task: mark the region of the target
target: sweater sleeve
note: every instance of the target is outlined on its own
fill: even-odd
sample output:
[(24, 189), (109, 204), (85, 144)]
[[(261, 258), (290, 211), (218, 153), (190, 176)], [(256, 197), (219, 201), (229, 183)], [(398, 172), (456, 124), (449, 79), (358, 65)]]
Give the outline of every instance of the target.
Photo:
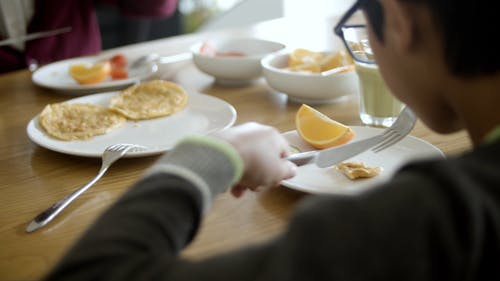
[(486, 189), (473, 182), (463, 183), (468, 176), (455, 176), (462, 168), (455, 166), (443, 167), (447, 164), (432, 165), (427, 163), (403, 170), (393, 181), (361, 196), (314, 196), (307, 199), (300, 206), (284, 234), (267, 243), (194, 263), (177, 259), (176, 266), (166, 271), (163, 280), (327, 280), (419, 280), (499, 280), (500, 270), (497, 265), (500, 258), (500, 242), (499, 197), (493, 193), (485, 193)]
[[(498, 181), (486, 180), (495, 178), (496, 169), (487, 169), (480, 173), (474, 160), (469, 160), (465, 166), (457, 161), (435, 162), (416, 164), (405, 168), (390, 182), (360, 196), (312, 196), (303, 202), (284, 233), (269, 242), (195, 262), (182, 259), (177, 255), (195, 234), (200, 218), (202, 195), (198, 188), (184, 178), (166, 173), (155, 173), (141, 181), (98, 221), (52, 272), (47, 280), (350, 280), (496, 280), (500, 278), (500, 245), (499, 192), (491, 187), (498, 186)], [(465, 168), (472, 168), (472, 172), (463, 173)]]

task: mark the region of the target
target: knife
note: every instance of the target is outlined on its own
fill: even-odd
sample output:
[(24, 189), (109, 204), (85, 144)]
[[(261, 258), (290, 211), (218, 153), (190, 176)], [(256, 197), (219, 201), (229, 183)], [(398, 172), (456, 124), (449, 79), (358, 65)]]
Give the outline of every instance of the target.
[(361, 140), (337, 147), (330, 148), (317, 151), (311, 151), (300, 153), (293, 154), (285, 158), (299, 166), (311, 163), (315, 163), (318, 167), (323, 168), (329, 167), (363, 152), (380, 143), (383, 139), (383, 135), (377, 135), (372, 137)]
[(53, 30), (38, 32), (33, 33), (18, 37), (5, 39), (6, 40), (0, 40), (0, 46), (8, 45), (19, 42), (32, 40), (47, 37), (53, 36), (71, 31), (71, 27), (66, 27), (62, 28)]

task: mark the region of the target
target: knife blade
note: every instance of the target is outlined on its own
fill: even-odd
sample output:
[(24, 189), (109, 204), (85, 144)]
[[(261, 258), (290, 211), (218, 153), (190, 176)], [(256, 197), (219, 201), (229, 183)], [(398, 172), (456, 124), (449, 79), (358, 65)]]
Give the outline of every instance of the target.
[(381, 142), (383, 139), (383, 135), (377, 135), (372, 137), (361, 140), (340, 146), (322, 150), (316, 151), (311, 151), (289, 155), (286, 159), (294, 163), (299, 166), (311, 163), (315, 163), (319, 168), (325, 168), (336, 164), (342, 161), (350, 158), (367, 150)]
[(0, 40), (0, 46), (10, 45), (11, 44), (19, 42), (32, 40), (47, 37), (58, 35), (64, 33), (71, 31), (71, 27), (66, 27), (62, 28), (53, 30), (38, 32), (33, 33), (18, 37), (10, 38), (4, 40)]

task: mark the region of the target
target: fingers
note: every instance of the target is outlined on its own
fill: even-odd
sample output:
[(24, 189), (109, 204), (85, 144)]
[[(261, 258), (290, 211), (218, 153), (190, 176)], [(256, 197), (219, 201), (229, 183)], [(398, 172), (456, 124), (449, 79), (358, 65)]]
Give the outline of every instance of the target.
[(268, 188), (278, 186), (282, 180), (288, 179), (294, 177), (297, 171), (297, 166), (293, 163), (289, 161), (285, 160), (281, 160), (278, 166), (273, 167), (279, 167), (271, 172), (272, 177), (268, 176), (264, 179), (253, 179), (249, 181), (243, 181), (231, 188), (231, 193), (234, 197), (238, 198), (242, 196), (247, 189), (257, 193), (261, 188)]
[(276, 186), (283, 180), (293, 177), (296, 173), (297, 167), (292, 163), (284, 159), (290, 154), (290, 147), (286, 139), (280, 133), (276, 128), (255, 123), (247, 123), (216, 134), (215, 135), (231, 144), (238, 152), (243, 160), (244, 170), (243, 176), (238, 185), (234, 186), (231, 190), (232, 195), (239, 198), (248, 189), (253, 191), (257, 191), (258, 187), (267, 187)]
[(297, 166), (293, 163), (287, 160), (281, 159), (274, 172), (274, 176), (272, 180), (265, 186), (270, 187), (278, 186), (282, 180), (285, 180), (291, 178), (295, 176), (297, 172)]

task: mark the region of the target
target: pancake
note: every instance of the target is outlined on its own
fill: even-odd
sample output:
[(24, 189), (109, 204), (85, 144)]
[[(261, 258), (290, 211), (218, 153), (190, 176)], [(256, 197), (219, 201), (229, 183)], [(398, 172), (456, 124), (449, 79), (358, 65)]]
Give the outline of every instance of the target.
[(378, 175), (383, 171), (382, 167), (371, 167), (362, 162), (343, 162), (336, 165), (337, 169), (338, 169), (351, 180), (354, 180), (362, 178), (369, 178), (374, 177)]
[(89, 139), (97, 135), (101, 135), (106, 133), (125, 124), (126, 120), (123, 116), (105, 107), (93, 104), (81, 103), (58, 103), (46, 105), (39, 117), (39, 122), (42, 128), (52, 137), (57, 139), (66, 141), (79, 140), (84, 140)]
[(134, 120), (149, 119), (171, 115), (185, 107), (187, 103), (188, 98), (187, 94), (183, 88), (176, 84), (171, 82), (159, 80), (156, 80), (132, 86), (124, 90), (120, 93), (112, 97), (109, 108), (118, 112), (130, 119)]

